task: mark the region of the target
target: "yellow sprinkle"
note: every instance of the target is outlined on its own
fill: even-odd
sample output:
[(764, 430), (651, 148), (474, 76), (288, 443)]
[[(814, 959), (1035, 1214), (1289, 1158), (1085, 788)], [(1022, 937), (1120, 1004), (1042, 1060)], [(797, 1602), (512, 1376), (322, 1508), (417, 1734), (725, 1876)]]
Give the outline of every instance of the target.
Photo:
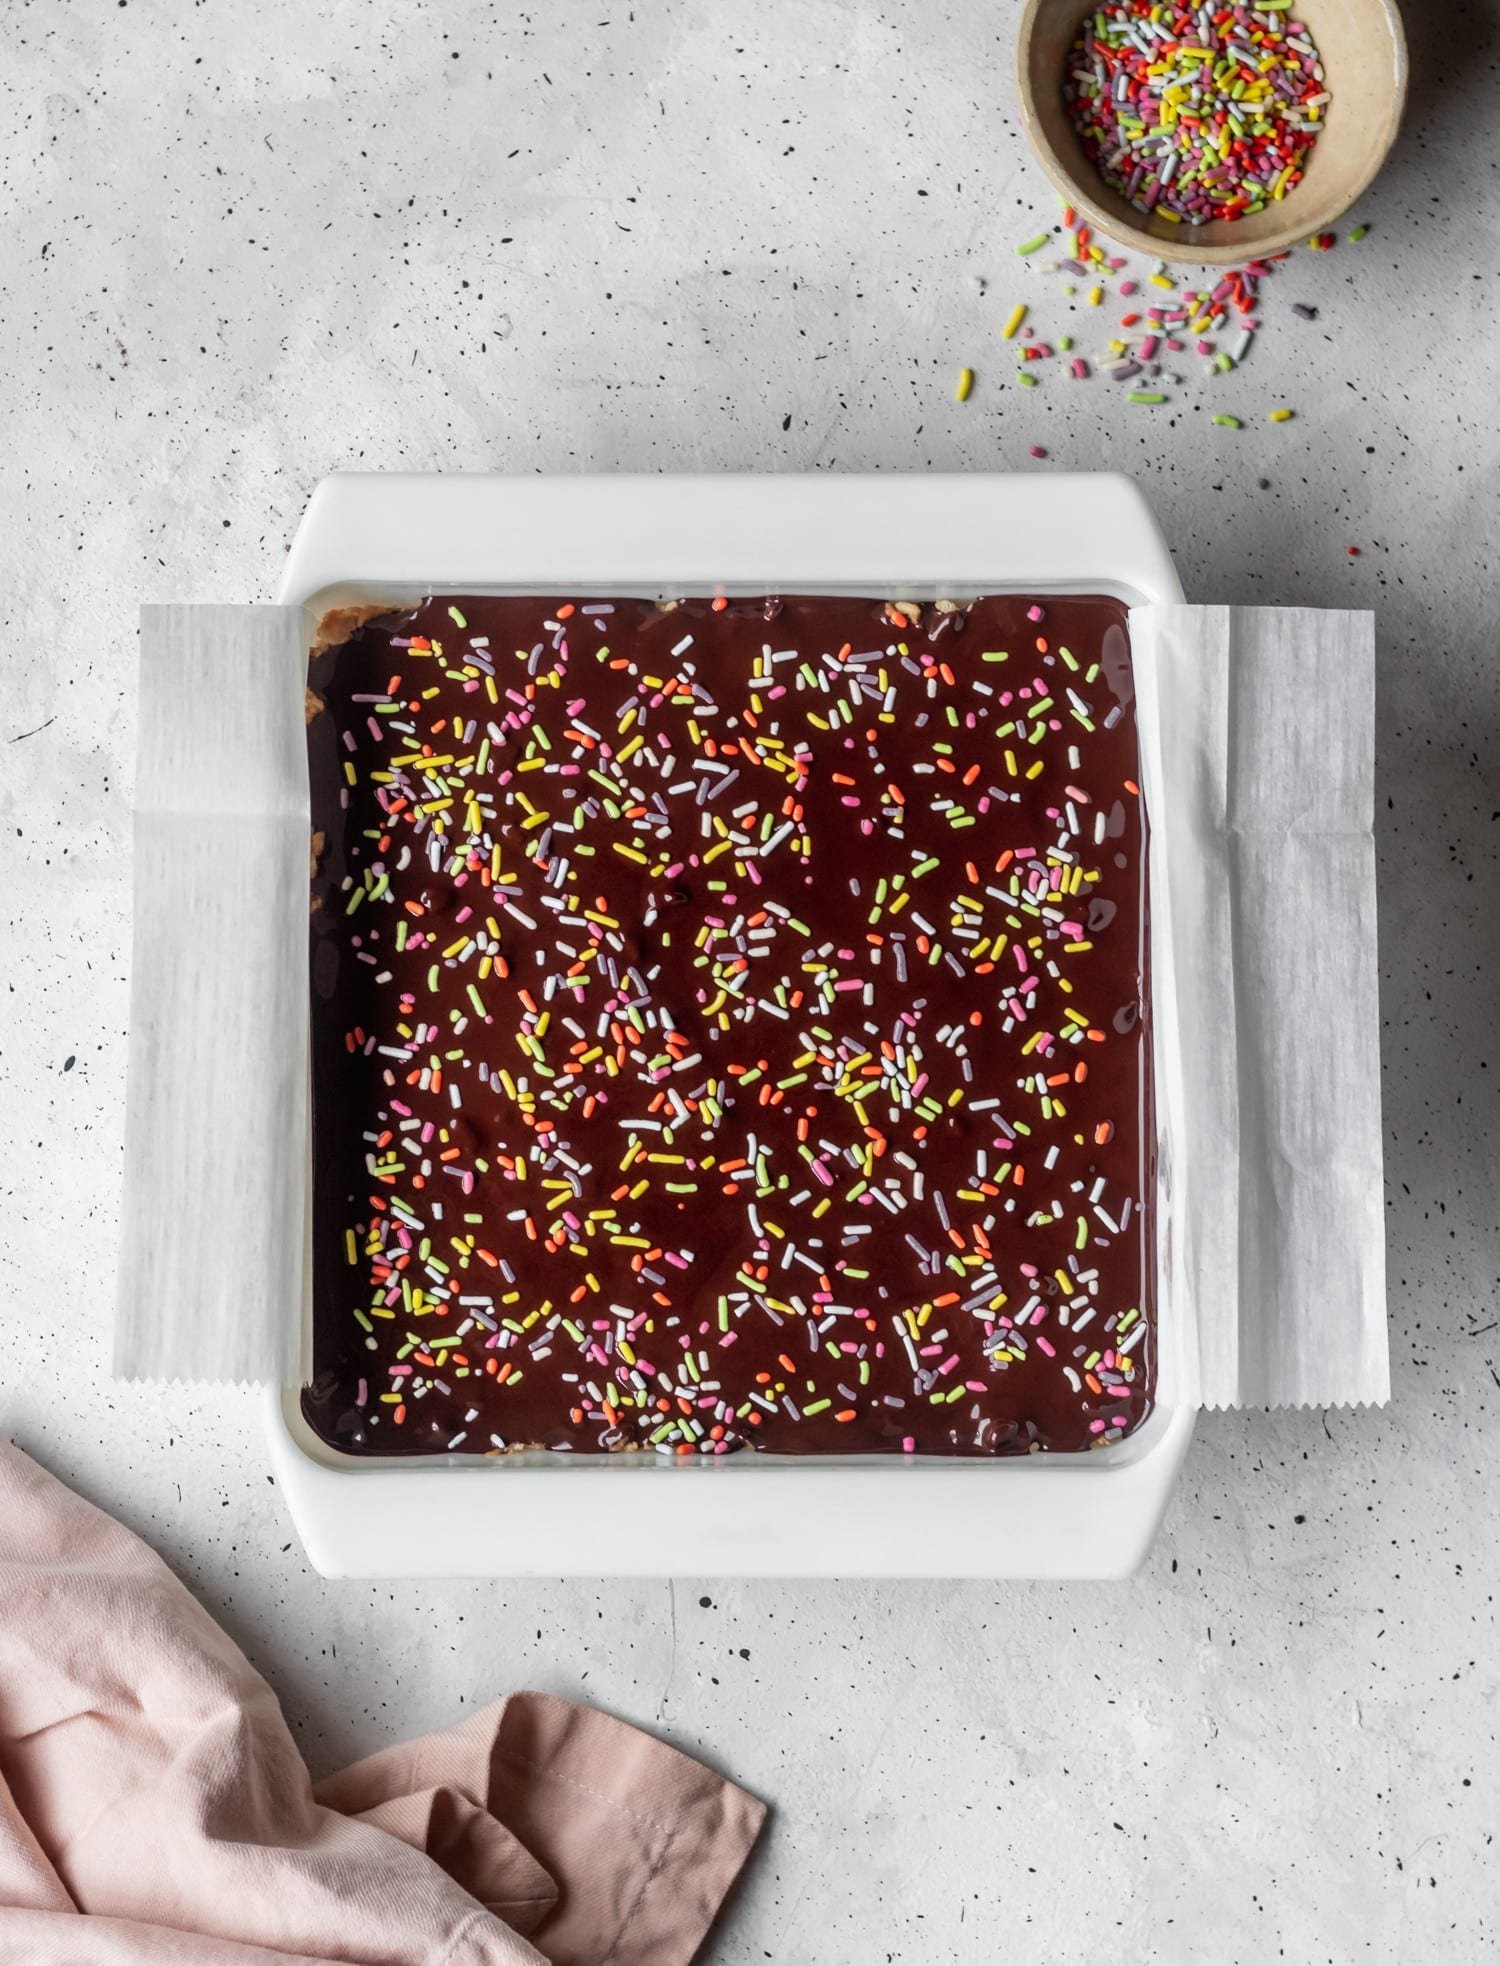
[(1289, 407), (1279, 407), (1269, 412), (1269, 421), (1280, 423), (1292, 420), (1295, 412)]
[(960, 371), (955, 394), (957, 401), (964, 402), (968, 400), (974, 383), (974, 375), (972, 370), (966, 367)]
[(1010, 339), (1015, 337), (1027, 315), (1028, 309), (1025, 303), (1015, 305), (1002, 330), (1003, 338)]

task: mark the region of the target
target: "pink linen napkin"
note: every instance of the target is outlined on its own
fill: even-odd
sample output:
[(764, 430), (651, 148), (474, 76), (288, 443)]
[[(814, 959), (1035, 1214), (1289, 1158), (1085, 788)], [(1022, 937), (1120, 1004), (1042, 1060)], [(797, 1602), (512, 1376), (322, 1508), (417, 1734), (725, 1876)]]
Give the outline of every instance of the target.
[(675, 1750), (597, 1711), (537, 1693), (516, 1694), (445, 1731), (384, 1750), (314, 1788), (269, 1685), (143, 1542), (0, 1441), (0, 1958), (14, 1966), (530, 1966), (687, 1966), (757, 1837), (765, 1806)]

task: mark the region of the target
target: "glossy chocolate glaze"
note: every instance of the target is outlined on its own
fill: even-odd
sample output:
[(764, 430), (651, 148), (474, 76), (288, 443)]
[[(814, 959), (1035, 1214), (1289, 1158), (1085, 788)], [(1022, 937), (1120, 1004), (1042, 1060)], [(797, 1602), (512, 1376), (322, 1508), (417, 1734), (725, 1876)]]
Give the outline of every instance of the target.
[(1110, 599), (993, 597), (910, 616), (883, 601), (801, 597), (716, 603), (446, 597), (362, 623), (311, 661), (309, 743), (313, 826), (314, 1376), (303, 1409), (322, 1437), (350, 1454), (646, 1447), (665, 1452), (1004, 1454), (1085, 1449), (1128, 1434), (1151, 1410), (1154, 1249), (1144, 830), (1124, 607)]

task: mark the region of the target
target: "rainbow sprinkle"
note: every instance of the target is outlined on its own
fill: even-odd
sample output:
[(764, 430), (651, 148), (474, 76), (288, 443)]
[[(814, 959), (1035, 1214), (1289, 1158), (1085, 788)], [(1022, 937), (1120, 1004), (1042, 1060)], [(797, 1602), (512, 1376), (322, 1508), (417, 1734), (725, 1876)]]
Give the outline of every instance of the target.
[[(1211, 285), (1198, 285), (1159, 262), (1145, 265), (1125, 252), (1108, 249), (1072, 207), (1063, 207), (1062, 257), (1034, 263), (1062, 280), (1061, 300), (1074, 314), (1081, 304), (1101, 311), (1104, 343), (1089, 357), (1077, 351), (1069, 334), (1024, 343), (1015, 379), (1024, 386), (1037, 387), (1054, 355), (1062, 358), (1063, 372), (1070, 381), (1089, 381), (1098, 371), (1117, 383), (1133, 383), (1137, 388), (1181, 387), (1191, 364), (1211, 383), (1244, 365), (1263, 325), (1266, 282), (1288, 263), (1285, 253), (1250, 260), (1217, 276)], [(1318, 309), (1294, 300), (1289, 311), (1304, 322), (1318, 319)], [(1324, 252), (1336, 245), (1336, 236), (1328, 232), (1307, 243)], [(1019, 305), (1000, 332), (1025, 318), (1030, 308)], [(1111, 281), (1119, 312), (1104, 314), (1110, 295), (1104, 281)], [(1368, 236), (1368, 226), (1351, 230), (1350, 239)], [(1091, 278), (1094, 284), (1080, 292), (1079, 279)]]
[(1141, 1102), (1150, 1054), (1140, 1015), (1143, 845), (1123, 608), (1111, 601), (740, 599), (680, 601), (443, 597), (356, 627), (312, 663), (315, 1379), (304, 1397), (312, 1423), (348, 1452), (496, 1453), (535, 1443), (560, 1451), (1000, 1453), (1084, 1449), (1122, 1436), (1150, 1410), (1152, 1236)]
[(1242, 218), (1284, 198), (1300, 181), (1330, 102), (1316, 47), (1303, 23), (1288, 18), (1291, 0), (1264, 0), (1231, 6), (1162, 4), (1162, 0), (1106, 0), (1084, 20), (1063, 82), (1064, 99), (1083, 148), (1105, 181), (1139, 211), (1191, 226)]

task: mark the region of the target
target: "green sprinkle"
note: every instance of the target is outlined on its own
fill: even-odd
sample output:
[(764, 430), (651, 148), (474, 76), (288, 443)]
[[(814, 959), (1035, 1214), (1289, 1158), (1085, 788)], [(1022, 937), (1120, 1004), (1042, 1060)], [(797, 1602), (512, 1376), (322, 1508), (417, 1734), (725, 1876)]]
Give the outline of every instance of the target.
[(1149, 405), (1159, 405), (1166, 401), (1165, 393), (1152, 391), (1133, 390), (1128, 393), (1128, 400), (1135, 403)]
[(1215, 426), (1233, 429), (1241, 429), (1243, 425), (1240, 419), (1230, 414), (1217, 414), (1212, 418), (1212, 422)]
[(1351, 229), (1347, 236), (1350, 242), (1357, 243), (1361, 241), (1368, 235), (1369, 227), (1365, 224), (1361, 224)]
[(450, 606), (447, 611), (450, 617), (459, 629), (467, 629), (468, 623), (465, 617), (456, 606)]
[(1018, 256), (1028, 256), (1048, 244), (1051, 236), (1049, 232), (1043, 232), (1036, 235), (1027, 241), (1017, 246), (1015, 250)]
[(1023, 371), (1018, 373), (1017, 379), (1020, 384), (1027, 387), (1035, 387), (1037, 383), (1037, 377), (1028, 373)]

